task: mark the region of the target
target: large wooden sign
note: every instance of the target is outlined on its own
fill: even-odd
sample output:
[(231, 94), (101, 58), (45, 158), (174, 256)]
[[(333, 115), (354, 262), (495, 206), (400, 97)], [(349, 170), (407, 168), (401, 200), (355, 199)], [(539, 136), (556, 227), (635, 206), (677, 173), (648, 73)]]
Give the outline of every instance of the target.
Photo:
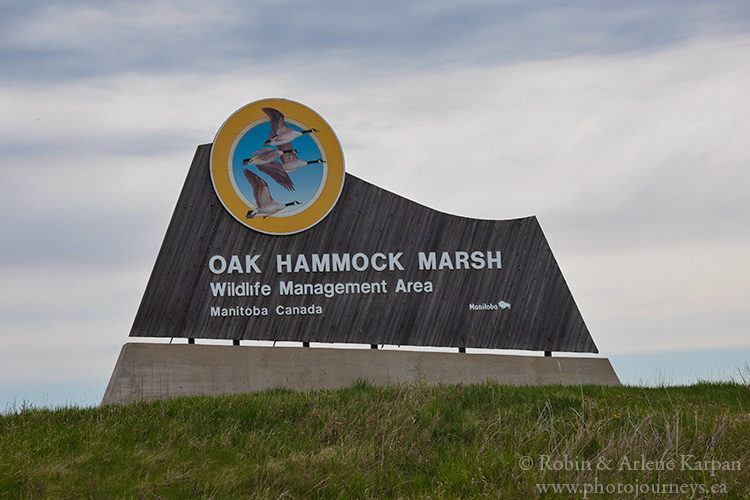
[(511, 220), (476, 220), (437, 212), (344, 173), (343, 156), (332, 129), (313, 111), (292, 101), (268, 100), (246, 106), (226, 121), (213, 144), (198, 147), (130, 334), (136, 337), (175, 337), (493, 348), (550, 351), (598, 352), (535, 217)]

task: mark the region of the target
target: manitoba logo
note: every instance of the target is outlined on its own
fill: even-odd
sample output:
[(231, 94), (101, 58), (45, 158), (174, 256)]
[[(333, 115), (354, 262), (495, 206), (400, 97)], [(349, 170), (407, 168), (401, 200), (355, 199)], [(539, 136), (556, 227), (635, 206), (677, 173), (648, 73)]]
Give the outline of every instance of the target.
[(232, 114), (219, 129), (211, 150), (210, 169), (213, 186), (224, 207), (241, 223), (259, 232), (277, 235), (292, 234), (306, 230), (321, 221), (333, 208), (343, 188), (344, 177), (344, 161), (340, 145), (333, 131), (319, 115), (309, 108), (293, 101), (281, 99), (266, 99), (249, 104)]

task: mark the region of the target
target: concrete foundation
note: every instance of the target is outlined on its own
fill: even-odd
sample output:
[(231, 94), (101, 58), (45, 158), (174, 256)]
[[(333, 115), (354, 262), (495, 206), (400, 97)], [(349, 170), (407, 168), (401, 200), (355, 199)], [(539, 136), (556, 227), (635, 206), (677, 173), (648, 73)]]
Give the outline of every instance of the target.
[(446, 353), (386, 350), (233, 346), (129, 343), (124, 344), (101, 404), (126, 403), (183, 396), (254, 392), (272, 388), (287, 388), (300, 391), (348, 387), (360, 379), (379, 385), (399, 383), (466, 384), (489, 381), (512, 385), (580, 384), (621, 385), (608, 359), (604, 358), (585, 358)]

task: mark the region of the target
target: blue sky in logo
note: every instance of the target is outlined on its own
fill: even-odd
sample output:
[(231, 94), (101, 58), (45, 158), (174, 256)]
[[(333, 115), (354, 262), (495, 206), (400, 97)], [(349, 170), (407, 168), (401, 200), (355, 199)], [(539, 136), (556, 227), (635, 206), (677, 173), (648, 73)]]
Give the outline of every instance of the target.
[[(238, 143), (234, 151), (232, 162), (235, 185), (250, 203), (256, 204), (251, 185), (243, 173), (244, 169), (249, 169), (260, 176), (268, 185), (273, 199), (280, 203), (287, 203), (293, 201), (298, 201), (303, 205), (295, 208), (299, 210), (304, 208), (316, 195), (323, 179), (324, 167), (321, 163), (310, 164), (288, 174), (294, 183), (294, 191), (290, 191), (283, 188), (267, 174), (260, 171), (256, 165), (242, 165), (243, 160), (251, 157), (253, 153), (262, 148), (269, 147), (263, 144), (268, 137), (271, 130), (270, 122), (264, 122), (247, 131)], [(316, 143), (307, 133), (291, 142), (299, 158), (308, 161), (321, 159), (322, 155)], [(296, 130), (304, 130), (290, 122), (286, 121), (287, 126)], [(292, 211), (291, 207), (284, 210), (280, 215), (288, 214)]]

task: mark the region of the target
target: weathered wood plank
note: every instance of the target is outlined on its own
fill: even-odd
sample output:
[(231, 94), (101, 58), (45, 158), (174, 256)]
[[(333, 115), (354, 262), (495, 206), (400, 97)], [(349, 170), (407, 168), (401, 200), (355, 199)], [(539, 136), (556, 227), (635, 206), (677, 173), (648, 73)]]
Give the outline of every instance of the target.
[[(339, 202), (324, 220), (309, 230), (290, 236), (272, 236), (254, 232), (233, 219), (216, 198), (209, 176), (210, 145), (202, 145), (197, 150), (130, 334), (137, 337), (176, 337), (302, 341), (521, 349), (545, 351), (598, 352), (594, 343), (535, 217), (501, 221), (472, 219), (441, 213), (379, 188), (348, 174)], [(275, 273), (275, 254), (347, 253), (403, 252), (404, 271), (367, 271), (346, 273)], [(417, 268), (418, 251), (452, 252), (473, 250), (502, 251), (502, 270), (427, 271)], [(339, 281), (372, 282), (386, 280), (390, 286), (387, 294), (320, 296), (279, 296), (277, 287), (280, 279), (312, 284)], [(265, 272), (260, 276), (244, 274), (213, 275), (206, 266), (211, 255), (263, 254)], [(269, 297), (211, 297), (209, 283), (229, 280), (237, 282), (258, 280), (271, 285), (275, 292)], [(211, 317), (210, 306), (231, 307), (238, 305), (268, 307), (268, 317)], [(408, 281), (433, 281), (435, 292), (428, 294), (393, 293), (398, 278)], [(287, 306), (322, 305), (322, 315), (277, 316), (273, 310), (279, 303)], [(470, 311), (467, 304), (502, 301), (511, 303), (511, 309), (500, 311)]]

